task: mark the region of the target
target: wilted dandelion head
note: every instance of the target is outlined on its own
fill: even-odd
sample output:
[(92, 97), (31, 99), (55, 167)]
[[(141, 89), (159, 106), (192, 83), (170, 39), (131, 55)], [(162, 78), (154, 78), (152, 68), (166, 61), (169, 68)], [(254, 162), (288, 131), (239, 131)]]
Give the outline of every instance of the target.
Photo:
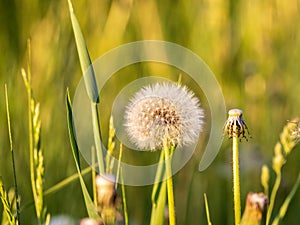
[(191, 144), (197, 140), (202, 128), (204, 114), (203, 110), (200, 106), (199, 100), (195, 97), (193, 93), (186, 88), (175, 83), (167, 82), (169, 83), (158, 83), (144, 87), (139, 91), (135, 95), (130, 101), (126, 109), (125, 118), (125, 125), (127, 133), (132, 143), (134, 143), (138, 149), (147, 150), (155, 150), (163, 147), (164, 138), (168, 137), (170, 145), (174, 146), (178, 145), (181, 146)]
[(247, 141), (247, 137), (245, 135), (247, 130), (249, 136), (249, 132), (247, 126), (243, 117), (243, 113), (242, 110), (238, 109), (232, 109), (228, 111), (228, 118), (225, 124), (224, 130), (228, 135), (229, 138), (235, 137), (233, 136), (240, 137), (242, 134), (242, 138), (245, 138)]

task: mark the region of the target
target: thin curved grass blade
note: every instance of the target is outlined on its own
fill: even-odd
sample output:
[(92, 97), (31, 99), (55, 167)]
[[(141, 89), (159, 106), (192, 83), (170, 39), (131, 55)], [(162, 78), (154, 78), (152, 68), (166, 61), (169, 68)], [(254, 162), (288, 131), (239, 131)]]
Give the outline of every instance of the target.
[(87, 92), (89, 97), (93, 103), (99, 103), (99, 98), (97, 85), (94, 71), (89, 54), (83, 35), (77, 19), (72, 6), (71, 0), (68, 0), (70, 15), (76, 44), (80, 62), (81, 68), (83, 74)]
[(159, 182), (164, 175), (165, 174), (164, 161), (164, 153), (165, 152), (161, 151), (158, 168), (157, 168), (155, 180), (153, 187), (151, 199), (152, 199), (152, 209), (151, 216), (150, 225), (163, 225), (164, 223), (164, 215), (166, 204), (166, 200), (167, 190), (166, 181)]
[(91, 101), (93, 125), (94, 137), (97, 153), (98, 162), (99, 166), (99, 171), (102, 175), (105, 171), (104, 170), (105, 167), (104, 158), (102, 151), (101, 140), (101, 136), (100, 123), (98, 115), (97, 103), (99, 103), (99, 97), (97, 84), (95, 74), (89, 54), (84, 38), (77, 19), (72, 6), (71, 0), (68, 0), (70, 15), (76, 43), (82, 72), (85, 83), (86, 90), (89, 97)]
[(76, 165), (77, 170), (84, 198), (86, 207), (89, 217), (97, 220), (100, 218), (99, 217), (98, 213), (90, 196), (87, 189), (82, 176), (81, 174), (79, 160), (79, 150), (77, 145), (73, 123), (72, 108), (70, 98), (68, 90), (66, 96), (67, 117), (69, 134), (71, 145), (72, 151)]
[(272, 224), (273, 225), (278, 225), (281, 220), (282, 220), (286, 213), (290, 203), (296, 192), (300, 184), (300, 172), (297, 179), (297, 180), (292, 189), (286, 198), (280, 209), (278, 214), (274, 220)]

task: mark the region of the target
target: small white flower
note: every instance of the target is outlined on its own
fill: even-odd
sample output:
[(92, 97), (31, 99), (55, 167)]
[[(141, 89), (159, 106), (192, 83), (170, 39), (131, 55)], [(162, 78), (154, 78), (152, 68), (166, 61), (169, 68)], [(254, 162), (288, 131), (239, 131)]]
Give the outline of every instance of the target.
[(138, 149), (147, 150), (155, 150), (163, 147), (163, 141), (166, 136), (169, 138), (169, 144), (173, 146), (179, 145), (180, 146), (188, 145), (196, 142), (202, 129), (204, 114), (203, 110), (200, 106), (199, 100), (195, 97), (193, 92), (189, 91), (186, 87), (183, 87), (175, 83), (167, 82), (169, 83), (158, 83), (144, 87), (139, 91), (135, 95), (131, 100), (126, 109), (125, 116), (125, 125), (127, 133), (132, 143), (134, 143)]

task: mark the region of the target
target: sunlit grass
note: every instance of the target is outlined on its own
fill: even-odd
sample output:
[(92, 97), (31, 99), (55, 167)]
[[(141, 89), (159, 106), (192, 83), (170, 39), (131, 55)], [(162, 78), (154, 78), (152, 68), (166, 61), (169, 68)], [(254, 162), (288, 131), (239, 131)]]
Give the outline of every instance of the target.
[[(247, 121), (251, 126), (253, 138), (246, 146), (246, 152), (254, 152), (256, 157), (248, 159), (250, 163), (241, 165), (241, 175), (249, 178), (253, 184), (242, 185), (242, 189), (247, 190), (253, 187), (259, 191), (259, 187), (259, 169), (250, 166), (269, 162), (273, 147), (283, 124), (286, 119), (299, 115), (300, 100), (299, 95), (300, 84), (299, 79), (300, 42), (299, 25), (294, 21), (299, 21), (300, 15), (296, 0), (287, 2), (263, 1), (243, 1), (233, 2), (217, 0), (211, 1), (167, 1), (163, 2), (149, 1), (147, 5), (140, 1), (121, 2), (93, 2), (84, 0), (72, 2), (93, 61), (108, 50), (123, 43), (150, 38), (172, 41), (187, 47), (203, 58), (215, 73), (221, 85), (228, 108), (237, 105), (247, 111)], [(26, 65), (26, 39), (31, 36), (32, 44), (32, 89), (41, 105), (40, 112), (45, 169), (44, 190), (77, 172), (68, 141), (64, 100), (66, 86), (70, 87), (71, 97), (74, 92), (81, 73), (69, 15), (67, 1), (45, 2), (34, 1), (30, 5), (23, 1), (9, 7), (2, 3), (0, 26), (3, 31), (0, 36), (0, 46), (2, 51), (0, 69), (0, 88), (7, 82), (9, 90), (10, 107), (15, 154), (17, 178), (20, 184), (29, 183), (29, 166), (28, 141), (26, 136), (28, 120), (24, 115), (27, 109), (26, 102), (26, 90), (20, 76), (20, 68)], [(197, 160), (193, 160), (174, 177), (175, 193), (178, 198), (180, 213), (177, 213), (179, 224), (184, 224), (186, 216), (191, 224), (202, 224), (205, 217), (205, 209), (198, 197), (203, 191), (207, 192), (210, 205), (210, 214), (214, 224), (233, 224), (232, 208), (230, 204), (231, 199), (223, 194), (231, 191), (229, 145), (225, 142), (217, 159), (205, 173), (199, 174), (196, 168), (202, 149), (197, 149)], [(71, 182), (48, 195), (45, 199), (48, 211), (57, 214), (63, 212), (77, 218), (85, 216), (84, 202), (81, 198), (80, 185), (76, 182)], [(4, 96), (3, 91), (0, 95), (0, 124), (4, 127), (0, 131), (0, 174), (7, 189), (14, 186), (10, 157)], [(125, 187), (127, 200), (135, 197), (143, 201), (127, 201), (131, 219), (138, 224), (143, 224), (150, 219), (151, 197), (144, 197), (143, 188)], [(287, 188), (291, 189), (300, 167), (295, 161), (289, 160), (293, 164), (283, 170), (283, 177), (287, 174)], [(151, 65), (140, 70), (133, 69), (127, 72), (133, 76), (162, 72), (158, 66)], [(21, 207), (32, 201), (31, 189), (30, 185), (21, 187)], [(35, 216), (32, 205), (24, 210), (21, 219), (24, 224), (29, 224)], [(291, 213), (300, 207), (299, 201), (291, 201), (288, 206)], [(286, 194), (279, 188), (276, 197), (280, 203), (285, 200)], [(287, 216), (284, 222), (288, 224), (299, 224), (295, 217)], [(103, 131), (102, 136), (108, 137), (107, 120), (102, 123)], [(113, 101), (108, 90), (100, 94), (107, 97), (107, 101)], [(299, 158), (299, 151), (293, 151), (291, 158)], [(186, 190), (193, 190), (188, 201)], [(86, 182), (87, 188), (91, 191), (91, 183)], [(111, 84), (118, 86), (118, 78)], [(242, 206), (245, 196), (241, 195)], [(294, 198), (300, 197), (296, 191)], [(110, 28), (110, 24), (115, 24), (114, 28)], [(270, 181), (274, 181), (271, 173)], [(85, 181), (90, 179), (85, 175)]]

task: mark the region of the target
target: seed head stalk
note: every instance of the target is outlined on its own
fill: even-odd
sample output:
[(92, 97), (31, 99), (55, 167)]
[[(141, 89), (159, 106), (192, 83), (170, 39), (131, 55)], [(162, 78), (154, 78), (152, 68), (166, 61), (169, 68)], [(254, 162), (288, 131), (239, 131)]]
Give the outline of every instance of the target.
[(166, 175), (167, 179), (166, 178), (167, 186), (167, 191), (168, 201), (169, 219), (169, 225), (174, 225), (176, 224), (175, 213), (175, 209), (174, 194), (173, 187), (172, 172), (171, 161), (170, 157), (171, 155), (170, 151), (169, 138), (167, 135), (164, 139), (164, 147), (163, 145), (165, 156)]
[[(234, 210), (235, 220), (235, 224), (238, 225), (240, 224), (241, 216), (241, 211), (240, 192), (240, 183), (239, 164), (239, 148), (238, 150), (239, 139), (237, 135), (234, 135), (233, 138), (233, 182), (234, 202)], [(235, 125), (234, 124), (233, 130), (235, 131), (237, 130), (237, 126)]]
[(172, 168), (171, 159), (170, 157), (172, 153), (170, 151), (169, 138), (166, 134), (166, 136), (164, 139), (164, 146), (163, 146), (165, 154), (165, 159), (167, 182), (168, 203), (169, 213), (169, 224), (171, 225), (175, 225), (176, 223), (175, 215), (175, 211), (174, 192), (173, 187)]
[(249, 132), (246, 124), (242, 116), (243, 114), (242, 110), (238, 109), (231, 109), (228, 113), (228, 118), (225, 125), (225, 132), (227, 133), (228, 137), (233, 139), (233, 147), (232, 151), (233, 155), (232, 157), (233, 163), (233, 183), (234, 205), (235, 225), (240, 225), (241, 215), (240, 189), (240, 185), (239, 162), (239, 151), (238, 147), (239, 141), (241, 136), (247, 140), (247, 136), (246, 138), (245, 133), (247, 131), (249, 136)]

